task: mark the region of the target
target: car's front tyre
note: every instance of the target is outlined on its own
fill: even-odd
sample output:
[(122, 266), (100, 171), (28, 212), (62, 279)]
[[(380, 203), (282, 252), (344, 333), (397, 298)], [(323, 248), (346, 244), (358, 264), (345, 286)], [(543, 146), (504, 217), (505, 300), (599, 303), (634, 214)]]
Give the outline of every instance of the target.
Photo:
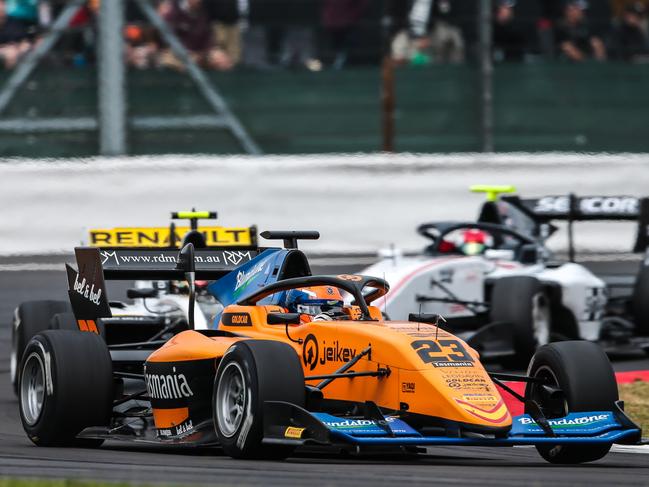
[(247, 458), (282, 459), (288, 457), (295, 449), (291, 446), (262, 444), (264, 426), (263, 407), (265, 401), (284, 401), (303, 407), (305, 398), (304, 376), (298, 356), (289, 345), (277, 341), (265, 340), (244, 340), (236, 343), (229, 349), (221, 360), (216, 375), (213, 392), (213, 416), (215, 430), (219, 441), (225, 453), (234, 458)]
[[(617, 382), (608, 357), (597, 344), (585, 341), (565, 341), (542, 346), (533, 357), (528, 368), (528, 376), (544, 379), (546, 385), (560, 389), (563, 393), (563, 400), (560, 404), (554, 399), (549, 398), (540, 385), (532, 383), (527, 385), (526, 397), (534, 400), (540, 405), (544, 415), (550, 419), (564, 416), (571, 412), (612, 411), (618, 398)], [(538, 445), (537, 449), (541, 456), (549, 462), (557, 464), (574, 464), (595, 461), (606, 455), (612, 445)]]

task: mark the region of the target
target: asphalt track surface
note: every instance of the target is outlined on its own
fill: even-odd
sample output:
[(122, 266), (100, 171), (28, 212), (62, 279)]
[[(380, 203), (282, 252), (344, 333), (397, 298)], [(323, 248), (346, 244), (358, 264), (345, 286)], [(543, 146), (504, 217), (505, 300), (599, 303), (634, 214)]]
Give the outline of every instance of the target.
[[(224, 456), (218, 449), (189, 450), (135, 447), (124, 443), (110, 442), (98, 450), (45, 448), (34, 447), (24, 434), (19, 419), (17, 402), (10, 387), (8, 364), (10, 341), (9, 325), (12, 310), (20, 301), (28, 299), (65, 299), (65, 274), (61, 271), (18, 272), (0, 272), (0, 477), (66, 478), (123, 481), (151, 484), (256, 485), (300, 486), (305, 485), (331, 486), (424, 485), (571, 485), (649, 485), (649, 455), (638, 453), (611, 453), (602, 460), (592, 464), (576, 466), (552, 466), (541, 459), (534, 448), (429, 448), (425, 454), (414, 457), (383, 455), (352, 457), (336, 454), (300, 454), (283, 462), (237, 461)], [(617, 369), (649, 369), (649, 359), (635, 359), (616, 362)], [(121, 290), (108, 290), (113, 296)]]

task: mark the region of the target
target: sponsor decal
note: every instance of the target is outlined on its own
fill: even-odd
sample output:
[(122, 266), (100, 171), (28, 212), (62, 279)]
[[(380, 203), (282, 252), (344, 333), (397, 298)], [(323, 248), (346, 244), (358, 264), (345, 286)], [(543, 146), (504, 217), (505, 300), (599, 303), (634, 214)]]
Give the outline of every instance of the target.
[[(90, 245), (98, 247), (167, 247), (171, 245), (169, 227), (134, 227), (130, 228), (94, 229), (89, 231)], [(199, 226), (198, 231), (204, 235), (207, 245), (211, 247), (226, 246), (250, 246), (254, 244), (250, 228), (230, 228), (214, 226), (207, 227)], [(180, 226), (175, 228), (175, 244), (181, 242), (185, 234), (190, 231), (190, 227)]]
[(146, 385), (149, 396), (153, 399), (179, 399), (188, 398), (193, 396), (193, 392), (190, 387), (185, 375), (176, 371), (176, 367), (172, 367), (171, 374), (147, 374), (146, 365), (144, 372)]
[[(452, 284), (453, 280), (454, 273), (454, 269), (450, 268), (445, 268), (440, 271), (439, 278), (440, 282), (448, 284)], [(437, 287), (437, 283), (433, 280), (431, 283), (431, 288), (433, 288)]]
[(463, 362), (458, 361), (454, 362), (455, 361), (433, 361), (432, 364), (435, 367), (472, 367), (474, 366), (473, 362), (467, 361), (461, 361)]
[(480, 393), (469, 393), (461, 395), (465, 401), (474, 403), (477, 402), (490, 403), (494, 403), (494, 404), (498, 402), (498, 398), (490, 394)]
[(223, 257), (225, 262), (237, 266), (243, 262), (251, 259), (250, 252), (234, 251), (223, 251)]
[(77, 292), (80, 295), (88, 301), (97, 306), (101, 306), (101, 301), (102, 289), (100, 288), (95, 289), (95, 284), (88, 283), (85, 277), (79, 282), (79, 276), (77, 273), (73, 286), (73, 290)]
[(180, 436), (193, 431), (194, 427), (190, 418), (188, 420), (176, 426), (169, 428), (165, 428), (157, 429), (157, 433), (159, 437), (171, 437)]
[(318, 343), (316, 338), (313, 334), (309, 334), (306, 338), (303, 347), (303, 360), (305, 367), (307, 367), (312, 371), (316, 367), (318, 360), (319, 352), (319, 348)]
[(459, 340), (449, 339), (437, 340), (416, 340), (411, 343), (411, 347), (415, 350), (422, 361), (427, 364), (431, 364), (435, 367), (473, 367), (475, 361)]
[(224, 313), (221, 320), (223, 325), (230, 326), (251, 326), (251, 316), (247, 313)]
[(292, 427), (287, 427), (283, 435), (287, 438), (297, 439), (301, 439), (302, 435), (305, 430), (305, 428)]
[(439, 338), (449, 338), (453, 336), (441, 329), (437, 331), (435, 326), (427, 323), (398, 324), (394, 323), (386, 322), (386, 326), (394, 330), (408, 335), (414, 337), (428, 337), (435, 336)]
[[(634, 216), (638, 214), (639, 210), (639, 201), (637, 198), (625, 196), (595, 196), (593, 197), (583, 197), (577, 198), (577, 213), (588, 216), (593, 215), (623, 215)], [(538, 214), (568, 214), (570, 211), (570, 196), (548, 196), (538, 199), (535, 205), (533, 211)]]
[(265, 267), (266, 267), (265, 262), (260, 262), (247, 271), (239, 271), (236, 278), (235, 291), (239, 290), (240, 288), (244, 288), (249, 285), (252, 279), (259, 274), (264, 271)]
[[(367, 429), (374, 428), (378, 425), (374, 420), (360, 419), (342, 419), (338, 421), (324, 421), (325, 425), (331, 428), (342, 429)], [(385, 423), (390, 423), (394, 422), (396, 418), (389, 416), (391, 417), (385, 417)]]
[(338, 279), (355, 282), (359, 282), (362, 281), (362, 277), (357, 275), (342, 274), (337, 276)]
[[(148, 270), (154, 268), (174, 270), (178, 262), (178, 250), (174, 249), (99, 249), (99, 256), (103, 269)], [(197, 249), (195, 255), (195, 262), (198, 270), (224, 270), (233, 269), (242, 262), (248, 262), (257, 255), (256, 251), (247, 251), (241, 250), (227, 251), (215, 249)]]
[(414, 382), (402, 382), (402, 392), (405, 393), (415, 393), (416, 385)]
[(340, 362), (345, 363), (352, 359), (356, 354), (357, 349), (343, 346), (337, 339), (329, 345), (324, 340), (320, 345), (317, 339), (313, 334), (309, 334), (306, 338), (303, 345), (303, 364), (311, 370), (315, 370), (316, 365), (324, 365), (328, 362)]
[[(609, 414), (600, 414), (574, 418), (549, 419), (548, 422), (553, 429), (569, 428), (576, 427), (584, 427), (592, 425), (600, 422), (607, 421), (611, 418)], [(538, 425), (532, 418), (524, 417), (517, 418), (520, 425)]]

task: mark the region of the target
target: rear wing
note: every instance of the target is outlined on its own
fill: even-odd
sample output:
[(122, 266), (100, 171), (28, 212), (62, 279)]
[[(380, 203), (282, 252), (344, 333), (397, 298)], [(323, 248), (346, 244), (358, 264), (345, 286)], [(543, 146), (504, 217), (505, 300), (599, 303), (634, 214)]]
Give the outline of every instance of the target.
[[(209, 225), (199, 225), (199, 220), (215, 220), (218, 212), (212, 211), (197, 211), (193, 209), (189, 211), (171, 212), (171, 224), (166, 227), (124, 227), (93, 229), (89, 230), (89, 245), (96, 247), (107, 247), (180, 248), (184, 239), (191, 233), (200, 234), (204, 240), (203, 246), (210, 248), (226, 248), (230, 247), (245, 248), (257, 248), (257, 226), (245, 227), (228, 227)], [(189, 226), (178, 226), (173, 220), (189, 220)]]
[(574, 254), (572, 223), (579, 221), (636, 221), (638, 225), (636, 240), (633, 248), (633, 252), (642, 252), (646, 250), (649, 244), (649, 198), (645, 197), (640, 198), (631, 196), (577, 196), (573, 194), (557, 196), (546, 196), (538, 198), (521, 198), (517, 196), (500, 196), (501, 200), (509, 203), (522, 211), (539, 223), (549, 223), (553, 221), (567, 221), (569, 225), (569, 239), (571, 255)]
[[(178, 226), (172, 225), (168, 227), (122, 227), (95, 229), (89, 230), (89, 245), (96, 247), (124, 248), (131, 247), (160, 248), (177, 248), (185, 235), (192, 229), (188, 226)], [(207, 247), (212, 248), (232, 247), (247, 248), (253, 248), (257, 246), (257, 230), (256, 226), (246, 227), (205, 226), (201, 225), (196, 230), (204, 236)]]
[[(130, 280), (134, 279), (149, 280), (185, 280), (185, 272), (179, 268), (179, 251), (175, 249), (119, 248), (77, 247), (75, 251), (78, 271), (67, 263), (68, 293), (73, 311), (81, 329), (87, 326), (90, 331), (96, 331), (96, 322), (98, 318), (110, 317), (111, 313), (106, 291), (105, 280)], [(217, 280), (240, 266), (252, 260), (259, 254), (258, 250), (235, 249), (196, 249), (194, 258), (195, 266), (195, 278), (199, 280)]]

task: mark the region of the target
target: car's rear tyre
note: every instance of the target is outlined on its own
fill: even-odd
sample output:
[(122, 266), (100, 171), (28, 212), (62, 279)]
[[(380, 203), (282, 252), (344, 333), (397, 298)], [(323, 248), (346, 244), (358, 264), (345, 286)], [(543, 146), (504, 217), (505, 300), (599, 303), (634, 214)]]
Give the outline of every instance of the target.
[(112, 410), (113, 392), (112, 361), (104, 340), (94, 333), (64, 330), (47, 330), (34, 336), (25, 349), (21, 366), (19, 390), (19, 410), (24, 429), (31, 441), (38, 446), (79, 446), (90, 447), (102, 445), (103, 440), (77, 439), (76, 435), (89, 426), (108, 426)]
[(631, 302), (632, 312), (637, 334), (645, 336), (649, 335), (649, 266), (641, 265), (635, 280), (633, 293)]
[(19, 366), (26, 346), (33, 336), (42, 331), (49, 329), (53, 316), (58, 313), (67, 313), (71, 311), (71, 307), (69, 303), (64, 301), (46, 300), (39, 301), (30, 301), (22, 303), (15, 309), (12, 327), (12, 345), (10, 359), (10, 376), (14, 391), (18, 396), (19, 374)]
[[(607, 356), (597, 344), (585, 341), (566, 341), (542, 346), (533, 357), (528, 368), (528, 376), (545, 378), (549, 384), (562, 390), (565, 400), (562, 406), (552, 402), (543, 394), (538, 385), (528, 384), (526, 393), (527, 397), (538, 402), (547, 418), (560, 417), (573, 412), (602, 411), (613, 411), (618, 397), (617, 383), (612, 367)], [(549, 462), (559, 464), (574, 464), (595, 461), (606, 455), (610, 449), (610, 445), (564, 445), (560, 446), (546, 445), (538, 445), (537, 449), (542, 457)]]
[(515, 355), (514, 362), (519, 365), (527, 363), (537, 348), (549, 342), (552, 327), (550, 298), (539, 281), (535, 277), (525, 276), (512, 276), (496, 280), (491, 293), (490, 318), (492, 322), (503, 322), (508, 323), (512, 326), (513, 342)]
[(304, 374), (298, 356), (290, 346), (281, 342), (266, 340), (246, 340), (234, 344), (223, 357), (218, 368), (213, 389), (213, 414), (215, 430), (219, 441), (225, 453), (234, 458), (245, 458), (284, 459), (292, 453), (294, 448), (290, 446), (262, 444), (264, 424), (263, 407), (265, 401), (285, 401), (303, 407), (305, 398)]

